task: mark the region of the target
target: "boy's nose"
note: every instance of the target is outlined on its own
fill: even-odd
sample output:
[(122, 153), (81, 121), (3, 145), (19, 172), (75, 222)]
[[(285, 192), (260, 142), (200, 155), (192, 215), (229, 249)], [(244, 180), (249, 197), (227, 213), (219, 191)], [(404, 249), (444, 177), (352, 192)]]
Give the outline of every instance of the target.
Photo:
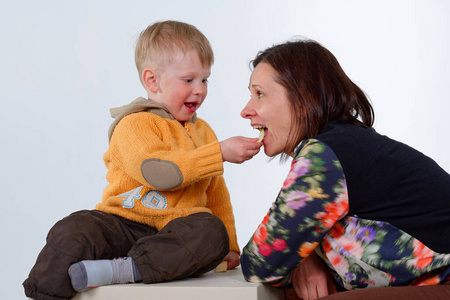
[(206, 90), (207, 92), (207, 87), (203, 85), (205, 84), (202, 83), (200, 83), (195, 86), (193, 94), (194, 93), (196, 95), (201, 95), (205, 94)]

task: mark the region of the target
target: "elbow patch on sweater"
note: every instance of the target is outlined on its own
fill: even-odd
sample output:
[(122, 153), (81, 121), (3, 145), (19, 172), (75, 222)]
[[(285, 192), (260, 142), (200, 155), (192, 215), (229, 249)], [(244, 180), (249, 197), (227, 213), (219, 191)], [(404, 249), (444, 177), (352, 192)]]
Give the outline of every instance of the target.
[(175, 188), (181, 185), (183, 181), (183, 176), (181, 171), (177, 165), (171, 161), (167, 161), (158, 159), (147, 159), (142, 163), (141, 168), (142, 174), (145, 180), (154, 187), (159, 190), (167, 190)]

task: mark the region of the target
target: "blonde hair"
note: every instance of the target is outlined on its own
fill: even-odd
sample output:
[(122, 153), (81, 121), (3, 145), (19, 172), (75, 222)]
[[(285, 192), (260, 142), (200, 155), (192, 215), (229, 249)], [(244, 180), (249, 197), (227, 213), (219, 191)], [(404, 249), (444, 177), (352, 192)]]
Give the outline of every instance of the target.
[(142, 74), (143, 70), (150, 66), (163, 71), (165, 64), (169, 64), (176, 51), (182, 51), (184, 54), (191, 50), (195, 50), (198, 54), (201, 62), (203, 66), (211, 66), (214, 61), (214, 55), (210, 44), (207, 38), (194, 26), (186, 23), (175, 21), (161, 21), (153, 24), (147, 27), (140, 35), (137, 42), (135, 52), (135, 61), (139, 74)]

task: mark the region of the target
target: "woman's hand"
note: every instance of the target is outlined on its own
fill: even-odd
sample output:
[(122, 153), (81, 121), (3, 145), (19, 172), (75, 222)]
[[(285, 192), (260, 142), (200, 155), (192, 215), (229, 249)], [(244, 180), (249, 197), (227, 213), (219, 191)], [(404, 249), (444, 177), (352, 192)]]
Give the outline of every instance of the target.
[(257, 142), (258, 138), (249, 138), (240, 136), (236, 136), (220, 142), (220, 147), (221, 147), (223, 162), (227, 161), (233, 163), (237, 163), (239, 164), (245, 161), (250, 159), (260, 151), (260, 147), (264, 144), (261, 142)]
[(227, 255), (223, 260), (223, 261), (227, 261), (227, 269), (232, 269), (240, 265), (240, 258), (239, 254), (235, 251), (230, 251)]
[(318, 255), (313, 251), (309, 257), (292, 272), (292, 283), (295, 291), (298, 297), (305, 300), (311, 300), (337, 293), (336, 287), (329, 271), (327, 267)]

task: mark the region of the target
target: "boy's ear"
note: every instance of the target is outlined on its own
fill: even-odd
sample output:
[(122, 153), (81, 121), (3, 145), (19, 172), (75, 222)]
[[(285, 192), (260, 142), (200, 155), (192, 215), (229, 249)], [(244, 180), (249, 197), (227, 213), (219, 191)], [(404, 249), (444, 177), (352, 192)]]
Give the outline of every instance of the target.
[(144, 69), (142, 73), (142, 80), (145, 87), (146, 88), (152, 92), (155, 93), (157, 92), (159, 88), (158, 79), (158, 75), (156, 71), (156, 70), (147, 68), (149, 69)]

